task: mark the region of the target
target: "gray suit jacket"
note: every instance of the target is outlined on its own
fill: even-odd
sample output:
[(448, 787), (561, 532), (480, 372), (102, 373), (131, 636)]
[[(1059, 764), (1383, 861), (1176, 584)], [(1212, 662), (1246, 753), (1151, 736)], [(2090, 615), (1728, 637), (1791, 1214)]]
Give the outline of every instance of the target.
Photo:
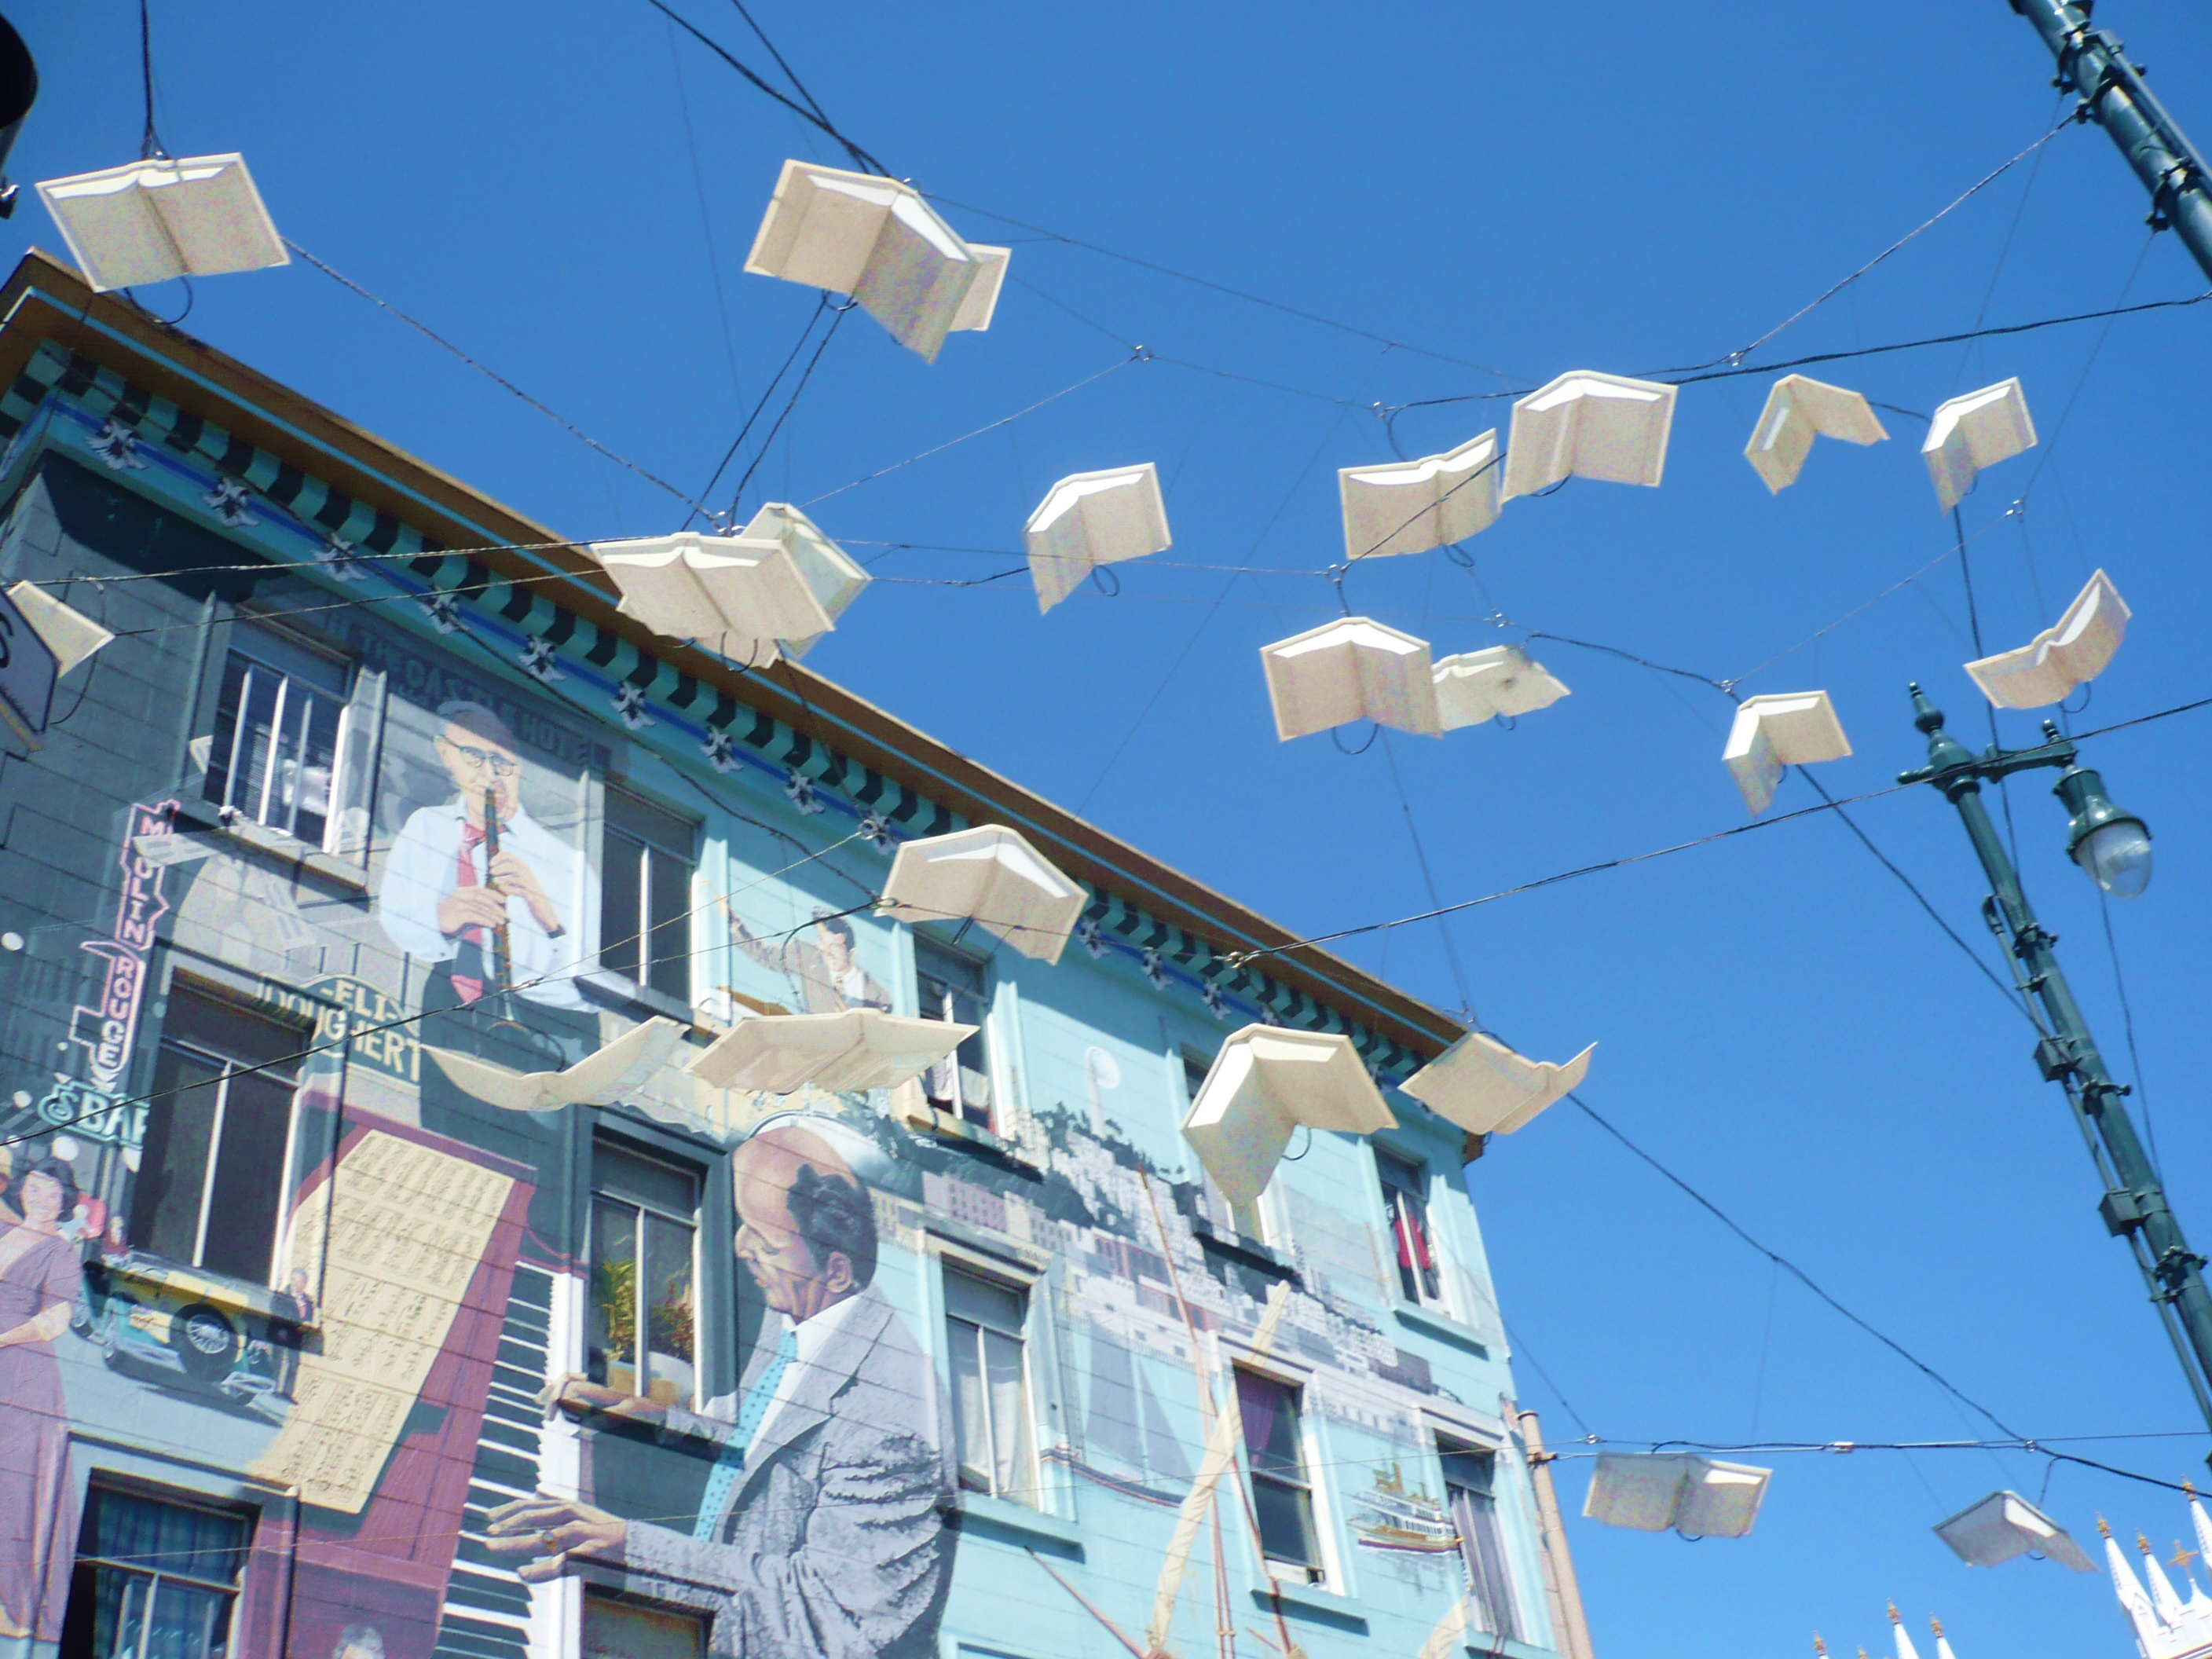
[[(629, 1587), (643, 1595), (713, 1613), (712, 1653), (751, 1659), (923, 1659), (932, 1655), (948, 1590), (955, 1538), (939, 1506), (949, 1492), (933, 1369), (895, 1310), (872, 1286), (827, 1341), (750, 1449), (742, 1476), (714, 1538), (704, 1540), (640, 1522), (628, 1527), (626, 1566)], [(729, 1423), (672, 1412), (670, 1425), (707, 1439), (727, 1440)], [(757, 1353), (740, 1400), (767, 1356)]]

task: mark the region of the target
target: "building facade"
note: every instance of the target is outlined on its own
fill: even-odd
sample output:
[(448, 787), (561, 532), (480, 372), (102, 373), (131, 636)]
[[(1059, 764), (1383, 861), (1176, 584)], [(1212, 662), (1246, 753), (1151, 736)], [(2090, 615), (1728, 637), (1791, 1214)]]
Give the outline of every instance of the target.
[[(0, 292), (0, 586), (31, 581), (115, 635), (28, 714), (40, 741), (0, 771), (0, 1653), (158, 1659), (557, 1659), (731, 1655), (1053, 1659), (1093, 1654), (1537, 1655), (1563, 1649), (1553, 1595), (1565, 1545), (1542, 1527), (1457, 1132), (1395, 1091), (1395, 1127), (1370, 1138), (1304, 1133), (1257, 1204), (1232, 1206), (1208, 1183), (1177, 1127), (1223, 1036), (1254, 1020), (1346, 1033), (1387, 1088), (1456, 1035), (1443, 1017), (1324, 954), (1229, 961), (1285, 937), (1270, 925), (797, 667), (753, 674), (635, 627), (585, 558), (543, 530), (33, 254)], [(1076, 939), (1052, 966), (1000, 947), (980, 928), (880, 921), (870, 907), (901, 842), (986, 822), (1017, 827), (1091, 895)], [(896, 1091), (769, 1097), (708, 1087), (686, 1062), (738, 1019), (865, 1007), (975, 1026), (946, 1061)], [(560, 1074), (656, 1019), (623, 1069)]]

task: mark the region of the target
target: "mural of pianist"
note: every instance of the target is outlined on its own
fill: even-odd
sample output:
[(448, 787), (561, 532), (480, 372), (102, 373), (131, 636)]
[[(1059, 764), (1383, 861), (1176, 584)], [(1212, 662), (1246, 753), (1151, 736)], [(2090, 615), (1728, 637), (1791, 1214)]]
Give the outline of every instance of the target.
[(576, 1413), (602, 1412), (662, 1425), (720, 1445), (696, 1525), (688, 1534), (542, 1494), (495, 1509), (489, 1529), (494, 1550), (537, 1557), (517, 1569), (525, 1580), (546, 1580), (580, 1563), (622, 1568), (632, 1591), (713, 1613), (712, 1653), (754, 1659), (920, 1659), (934, 1655), (956, 1542), (939, 1508), (949, 1493), (931, 1366), (898, 1315), (872, 1283), (878, 1246), (871, 1199), (846, 1162), (819, 1134), (790, 1121), (758, 1132), (732, 1158), (738, 1254), (774, 1315), (738, 1389), (693, 1414), (568, 1376), (547, 1391), (551, 1405)]
[[(522, 764), (513, 732), (496, 712), (476, 702), (442, 704), (434, 750), (455, 789), (453, 799), (413, 811), (397, 836), (385, 866), (375, 903), (380, 923), (392, 943), (433, 968), (422, 1000), (426, 1009), (467, 1006), (501, 988), (497, 964), (502, 929), (515, 994), (538, 1004), (570, 1009), (587, 1006), (573, 975), (585, 962), (582, 929), (574, 911), (590, 878), (576, 850), (535, 822), (521, 806)], [(485, 844), (495, 824), (500, 849), (489, 857)]]

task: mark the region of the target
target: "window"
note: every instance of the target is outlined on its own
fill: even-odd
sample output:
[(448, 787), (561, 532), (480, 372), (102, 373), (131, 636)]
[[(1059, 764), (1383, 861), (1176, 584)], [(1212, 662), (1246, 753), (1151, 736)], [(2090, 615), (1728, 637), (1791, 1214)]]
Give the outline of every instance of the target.
[(155, 1070), (147, 1133), (131, 1213), (130, 1233), (142, 1249), (170, 1261), (262, 1284), (269, 1284), (291, 1159), (296, 1058), (310, 1040), (307, 1032), (179, 983), (173, 985)]
[(1036, 1495), (1024, 1348), (1025, 1297), (1022, 1291), (946, 1267), (943, 1276), (961, 1487), (1036, 1507)]
[(1299, 1392), (1295, 1385), (1240, 1369), (1235, 1374), (1255, 1513), (1267, 1566), (1273, 1576), (1291, 1576), (1317, 1584), (1324, 1578), (1311, 1490), (1304, 1454)]
[(696, 1252), (699, 1175), (601, 1138), (594, 1144), (587, 1373), (594, 1382), (668, 1406), (690, 1406), (696, 1393)]
[[(1211, 1176), (1202, 1175), (1207, 1218), (1218, 1231), (1229, 1231), (1252, 1243), (1268, 1245), (1274, 1242), (1266, 1211), (1267, 1193), (1249, 1203), (1233, 1203)], [(1194, 1049), (1184, 1049), (1182, 1055), (1185, 1088), (1185, 1110), (1195, 1101), (1212, 1064), (1208, 1057)]]
[(1443, 1298), (1440, 1271), (1430, 1231), (1426, 1195), (1428, 1179), (1425, 1167), (1377, 1147), (1376, 1156), (1391, 1231), (1395, 1240), (1402, 1294), (1407, 1301), (1428, 1307), (1441, 1304)]
[(600, 965), (640, 985), (688, 1003), (690, 986), (690, 888), (695, 863), (695, 824), (626, 793), (608, 790), (601, 872)]
[(325, 849), (358, 854), (366, 848), (381, 675), (354, 675), (349, 665), (272, 627), (244, 621), (235, 626), (220, 690), (204, 787), (205, 799), (239, 815)]
[(580, 1644), (583, 1659), (700, 1659), (706, 1650), (704, 1620), (686, 1611), (616, 1595), (587, 1584), (584, 1591)]
[(1438, 1450), (1443, 1469), (1445, 1500), (1455, 1528), (1469, 1588), (1471, 1620), (1486, 1632), (1517, 1641), (1522, 1639), (1506, 1572), (1494, 1490), (1496, 1454), (1439, 1439)]
[(161, 1501), (94, 1485), (89, 1490), (59, 1650), (63, 1659), (223, 1659), (228, 1650), (231, 1620), (248, 1547), (249, 1520), (234, 1511)]
[(982, 964), (917, 935), (915, 945), (920, 1017), (975, 1026), (975, 1033), (963, 1042), (954, 1054), (932, 1066), (922, 1079), (932, 1108), (986, 1129), (991, 1127), (992, 1090), (982, 1028), (986, 1005), (985, 970)]

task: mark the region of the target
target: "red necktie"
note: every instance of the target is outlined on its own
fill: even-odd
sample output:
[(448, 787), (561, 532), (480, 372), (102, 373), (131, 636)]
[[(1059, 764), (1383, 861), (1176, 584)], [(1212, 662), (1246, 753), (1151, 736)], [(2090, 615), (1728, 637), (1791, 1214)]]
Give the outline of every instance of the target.
[[(456, 888), (469, 888), (480, 885), (472, 854), (484, 840), (486, 832), (482, 827), (464, 822), (459, 841)], [(484, 981), (481, 976), (452, 973), (449, 976), (461, 1003), (474, 1002), (483, 995)], [(474, 948), (476, 955), (475, 965), (482, 967), (485, 929), (473, 925), (465, 927), (459, 936), (463, 943)]]

